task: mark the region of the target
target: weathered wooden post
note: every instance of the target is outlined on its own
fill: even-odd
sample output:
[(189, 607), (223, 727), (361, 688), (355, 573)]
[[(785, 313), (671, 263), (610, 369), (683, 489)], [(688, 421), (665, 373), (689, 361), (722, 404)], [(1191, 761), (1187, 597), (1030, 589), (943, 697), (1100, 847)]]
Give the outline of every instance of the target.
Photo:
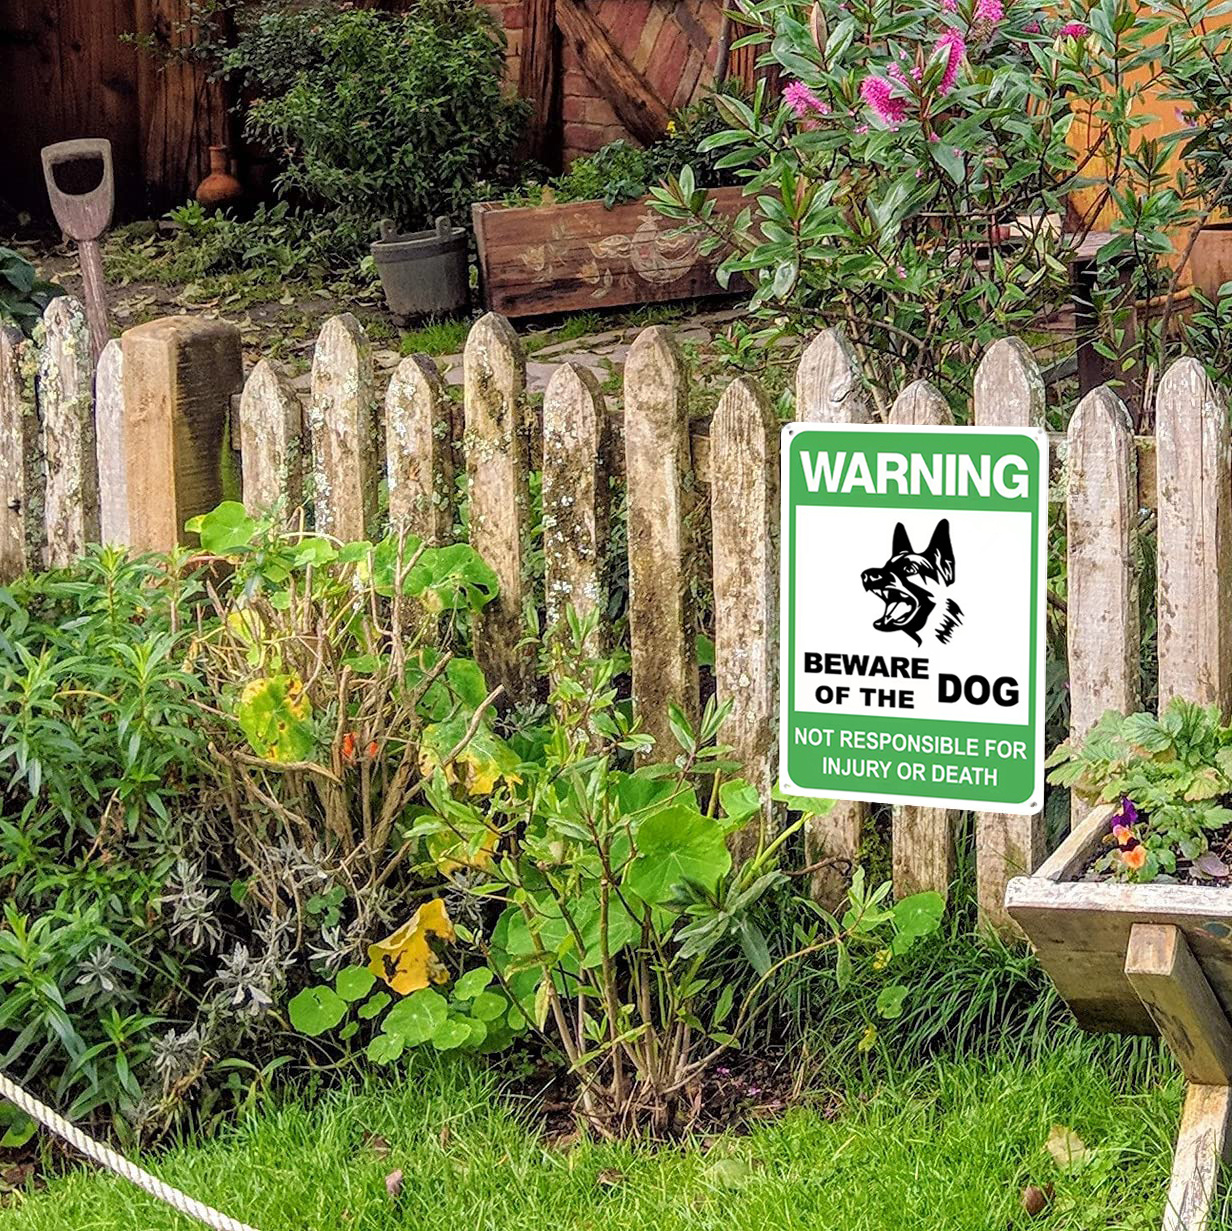
[(311, 432), (314, 467), (314, 510), (316, 530), (344, 542), (363, 540), (375, 518), (377, 503), (376, 397), (371, 347), (361, 325), (349, 312), (328, 319), (321, 330), (314, 352), (308, 420)]
[[(1005, 889), (1010, 878), (1030, 872), (1042, 861), (1045, 851), (1045, 824), (1042, 812), (1029, 816), (994, 813), (977, 813), (975, 819), (977, 894), (981, 922), (1007, 935), (1018, 935), (1018, 929), (1005, 910)], [(1001, 339), (989, 347), (977, 370), (974, 387), (974, 418), (976, 427), (1044, 427), (1045, 393), (1042, 376), (1028, 347), (1017, 339)]]
[(524, 566), (528, 528), (529, 482), (526, 443), (520, 418), (525, 391), (525, 359), (516, 332), (504, 317), (488, 312), (470, 330), (464, 352), (465, 448), (470, 502), (469, 509), (471, 543), (495, 572), (500, 582), (500, 595), (482, 611), (477, 626), (476, 653), (490, 686), (503, 685), (509, 701), (525, 700), (531, 691), (532, 655), (524, 640), (523, 605), (526, 581)]
[[(900, 804), (893, 807), (891, 854), (895, 897), (902, 898), (921, 891), (934, 891), (947, 898), (955, 867), (955, 814), (948, 809), (925, 806)], [(939, 391), (927, 381), (917, 380), (903, 389), (892, 406), (889, 422), (892, 426), (953, 426), (953, 416), (946, 401)]]
[[(580, 616), (607, 609), (607, 592), (610, 496), (608, 415), (605, 400), (591, 371), (578, 365), (566, 362), (555, 370), (546, 390), (543, 411), (543, 459), (542, 486), (546, 613), (549, 629), (559, 623), (571, 606)], [(599, 653), (604, 643), (602, 620), (592, 639), (591, 652)]]
[(677, 754), (668, 718), (669, 704), (676, 703), (686, 715), (694, 716), (699, 702), (689, 572), (692, 563), (687, 519), (693, 499), (685, 365), (674, 339), (664, 326), (643, 329), (631, 347), (625, 366), (625, 439), (630, 587), (629, 620), (633, 667), (634, 706), (644, 730), (655, 738), (654, 758), (669, 760)]
[(243, 477), (243, 503), (249, 511), (267, 510), (281, 502), (285, 512), (292, 512), (302, 501), (302, 474), (304, 459), (303, 412), (296, 394), (268, 360), (262, 359), (254, 366), (245, 383), (240, 401), (240, 431)]
[[(796, 420), (802, 422), (867, 424), (873, 420), (856, 358), (849, 342), (839, 330), (829, 329), (821, 332), (804, 350), (796, 375)], [(810, 822), (806, 832), (806, 854), (809, 864), (823, 864), (812, 877), (812, 893), (820, 902), (833, 904), (843, 900), (851, 872), (857, 861), (869, 807), (862, 801), (837, 801), (829, 813)]]
[(427, 355), (415, 354), (402, 360), (391, 378), (385, 401), (385, 428), (390, 521), (392, 526), (402, 526), (431, 546), (449, 543), (453, 527), (454, 461), (450, 405), (436, 362)]
[(100, 537), (103, 544), (128, 545), (130, 541), (127, 474), (128, 462), (124, 413), (123, 350), (119, 339), (110, 339), (104, 347), (95, 371), (95, 417), (99, 479)]
[(134, 550), (167, 551), (188, 539), (183, 526), (188, 519), (213, 509), (222, 498), (230, 398), (241, 390), (242, 358), (239, 329), (223, 322), (176, 315), (131, 328), (122, 335), (124, 407), (130, 540)]
[(751, 822), (732, 838), (733, 854), (746, 857), (755, 854), (761, 834), (768, 834), (774, 824), (774, 807), (769, 798), (777, 777), (777, 688), (779, 629), (778, 593), (779, 497), (778, 423), (768, 399), (754, 380), (740, 377), (725, 390), (712, 420), (710, 434), (710, 482), (714, 594), (716, 695), (733, 705), (722, 736), (743, 766), (743, 777), (756, 787), (764, 806), (759, 823)]
[(33, 346), (13, 327), (0, 326), (0, 584), (42, 564), (44, 536), (43, 503), (45, 482), (42, 465), (42, 449), (35, 392)]
[(47, 566), (53, 568), (64, 567), (84, 552), (86, 545), (99, 539), (98, 464), (95, 440), (93, 387), (94, 369), (89, 330), (83, 308), (76, 300), (64, 295), (52, 300), (43, 313), (44, 338), (38, 366), (37, 393), (42, 422), (46, 484), (44, 505), (47, 533)]

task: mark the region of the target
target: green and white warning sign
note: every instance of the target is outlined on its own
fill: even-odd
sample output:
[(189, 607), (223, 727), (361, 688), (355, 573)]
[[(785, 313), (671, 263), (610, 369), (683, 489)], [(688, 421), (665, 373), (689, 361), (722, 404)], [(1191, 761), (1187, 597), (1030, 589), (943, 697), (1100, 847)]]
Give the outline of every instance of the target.
[(782, 434), (781, 785), (785, 793), (1026, 813), (1039, 810), (1043, 797), (1043, 701), (1047, 518), (1047, 437), (1037, 430), (791, 424)]

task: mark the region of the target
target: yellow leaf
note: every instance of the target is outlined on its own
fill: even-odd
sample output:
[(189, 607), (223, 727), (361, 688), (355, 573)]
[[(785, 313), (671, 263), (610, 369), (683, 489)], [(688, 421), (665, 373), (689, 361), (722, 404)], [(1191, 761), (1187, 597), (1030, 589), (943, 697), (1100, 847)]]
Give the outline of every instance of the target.
[(483, 834), (477, 846), (472, 846), (472, 842), (446, 831), (428, 838), (428, 852), (439, 872), (447, 876), (461, 869), (486, 870), (492, 866), (494, 853), (500, 840), (500, 832), (485, 826)]
[(427, 987), (432, 983), (441, 984), (449, 979), (448, 971), (432, 949), (429, 938), (433, 936), (450, 943), (455, 939), (455, 931), (442, 899), (437, 898), (428, 902), (419, 908), (409, 920), (384, 940), (369, 946), (370, 970), (401, 996)]

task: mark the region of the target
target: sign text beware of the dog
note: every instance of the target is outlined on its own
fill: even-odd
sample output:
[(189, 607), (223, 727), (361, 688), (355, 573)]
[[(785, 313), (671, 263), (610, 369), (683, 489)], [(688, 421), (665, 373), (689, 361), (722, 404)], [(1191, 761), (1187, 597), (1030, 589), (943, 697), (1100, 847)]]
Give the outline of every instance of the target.
[(1026, 813), (1039, 810), (1043, 796), (1043, 695), (1047, 512), (1047, 437), (1041, 430), (791, 424), (782, 435), (781, 783), (784, 793)]

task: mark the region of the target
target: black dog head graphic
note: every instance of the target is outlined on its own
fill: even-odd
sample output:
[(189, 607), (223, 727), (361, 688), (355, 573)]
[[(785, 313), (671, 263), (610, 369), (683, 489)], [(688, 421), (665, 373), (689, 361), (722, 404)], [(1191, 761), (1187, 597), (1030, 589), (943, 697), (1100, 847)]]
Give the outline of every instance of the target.
[(895, 525), (890, 557), (882, 567), (864, 570), (861, 576), (864, 589), (880, 598), (885, 605), (882, 615), (874, 621), (874, 629), (885, 632), (905, 632), (918, 645), (922, 643), (921, 633), (928, 629), (943, 643), (948, 641), (961, 617), (961, 608), (942, 593), (955, 581), (955, 565), (948, 520), (944, 518), (937, 523), (927, 547), (922, 554), (915, 552), (902, 522)]

